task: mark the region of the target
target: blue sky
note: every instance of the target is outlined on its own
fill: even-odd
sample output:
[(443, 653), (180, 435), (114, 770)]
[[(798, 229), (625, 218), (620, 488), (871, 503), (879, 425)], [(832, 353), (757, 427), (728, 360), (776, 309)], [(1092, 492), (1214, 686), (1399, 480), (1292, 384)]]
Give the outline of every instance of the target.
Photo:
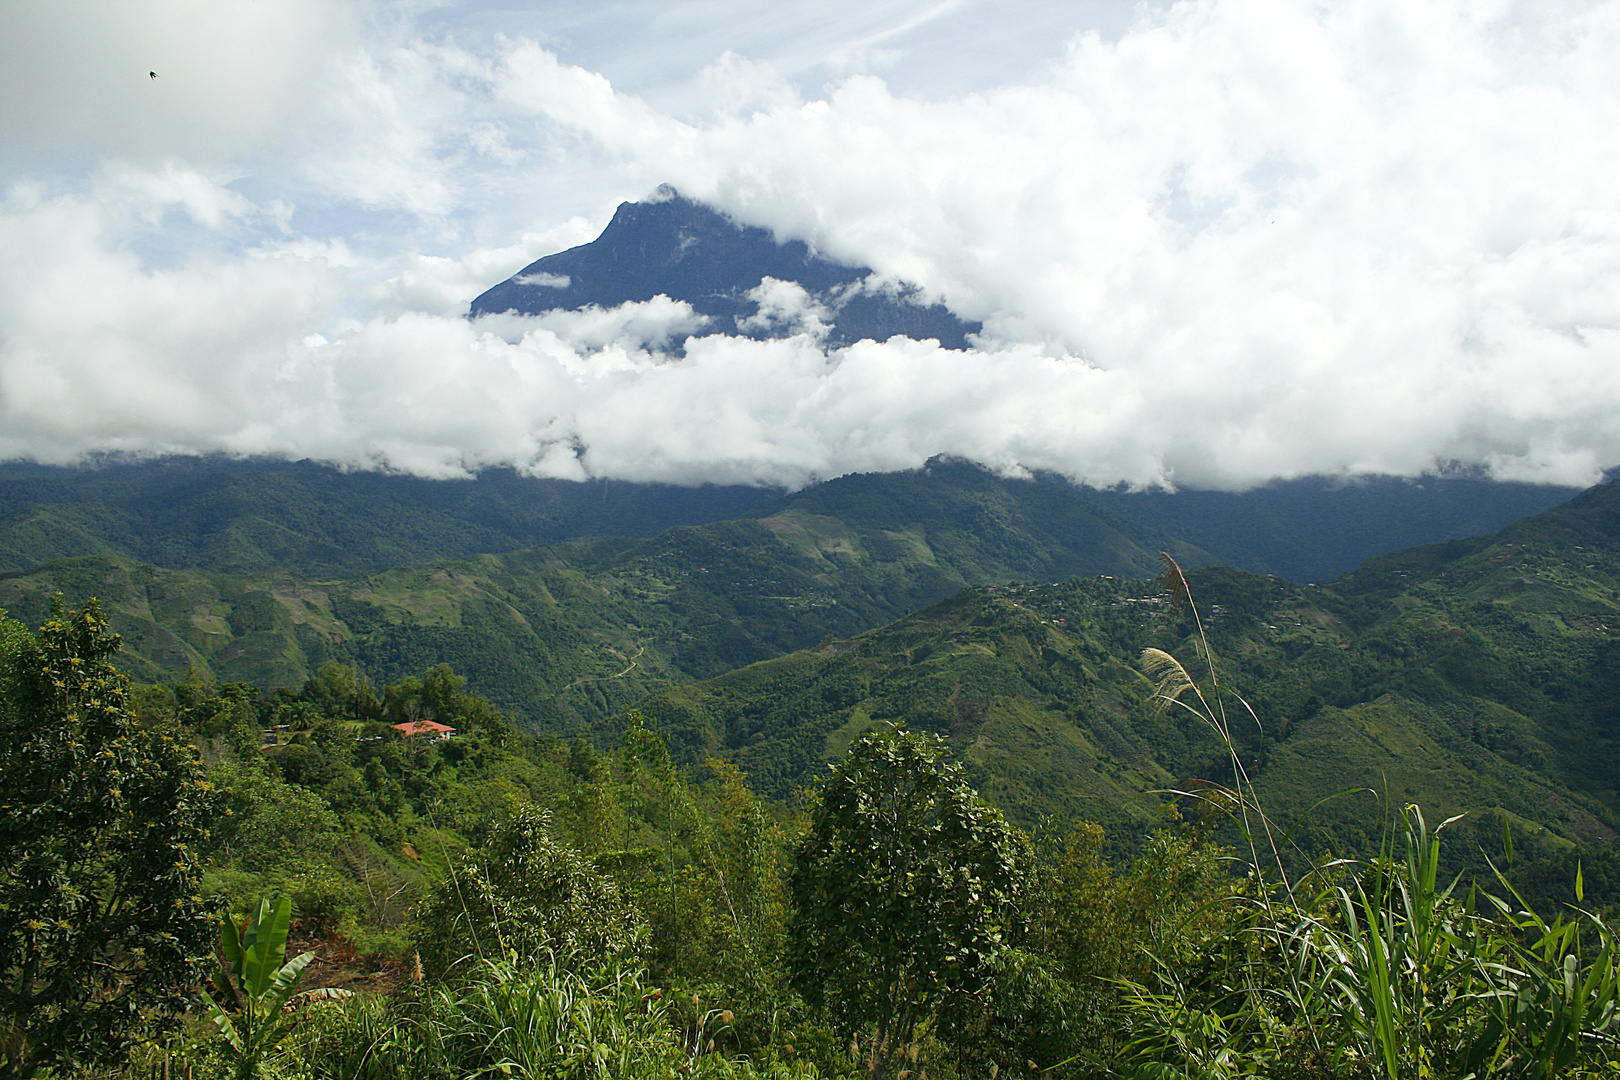
[[(1505, 478), (1587, 483), (1620, 458), (1620, 76), (1620, 3), (1414, 0), (995, 3), (384, 3), (365, 0), (16, 0), (0, 8), (0, 455), (66, 463), (96, 452), (277, 454), (450, 477), (496, 463), (554, 476), (800, 484), (850, 471), (912, 467), (941, 452), (1011, 473), (1048, 468), (1091, 483), (1241, 488), (1276, 477), (1480, 469)], [(829, 351), (813, 329), (785, 342), (752, 343), (666, 303), (560, 321), (464, 320), (468, 300), (537, 257), (592, 239), (619, 204), (664, 183), (890, 279), (911, 281), (987, 330), (966, 353), (901, 339)], [(660, 346), (671, 328), (698, 335), (677, 361)]]

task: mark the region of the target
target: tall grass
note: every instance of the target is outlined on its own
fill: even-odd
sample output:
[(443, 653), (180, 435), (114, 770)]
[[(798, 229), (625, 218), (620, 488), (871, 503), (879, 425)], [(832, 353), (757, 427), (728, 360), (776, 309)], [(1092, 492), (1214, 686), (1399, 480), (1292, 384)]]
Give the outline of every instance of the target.
[(605, 965), (582, 972), (567, 970), (554, 962), (520, 969), (508, 961), (484, 961), (476, 979), (463, 991), (438, 990), (432, 1014), (436, 1039), (456, 1074), (469, 1077), (502, 1076), (525, 1078), (584, 1076), (611, 1078), (667, 1076), (684, 1057), (674, 1041), (661, 998), (643, 987), (637, 972)]
[(496, 1077), (535, 1080), (662, 1080), (676, 1076), (718, 1080), (814, 1080), (816, 1072), (809, 1064), (756, 1064), (686, 1046), (670, 1015), (661, 991), (644, 985), (640, 971), (607, 963), (576, 969), (560, 962), (519, 965), (510, 960), (484, 960), (463, 986), (425, 991), (418, 988), (394, 999), (360, 999), (316, 1005), (280, 1065), (284, 1073), (318, 1080), (476, 1080)]
[(1440, 871), (1442, 834), (1456, 817), (1431, 830), (1418, 806), (1404, 806), (1380, 853), (1369, 860), (1328, 862), (1291, 881), (1281, 849), (1288, 836), (1271, 822), (1231, 735), (1227, 699), (1258, 723), (1248, 704), (1224, 687), (1184, 574), (1167, 555), (1165, 581), (1174, 605), (1189, 610), (1196, 628), (1195, 647), (1208, 672), (1206, 689), (1167, 651), (1146, 649), (1142, 660), (1161, 706), (1187, 709), (1216, 734), (1231, 760), (1233, 784), (1190, 793), (1223, 800), (1246, 841), (1248, 889), (1229, 899), (1222, 932), (1201, 943), (1200, 964), (1157, 963), (1148, 978), (1126, 985), (1122, 1008), (1129, 1033), (1117, 1069), (1130, 1075), (1224, 1077), (1263, 1075), (1405, 1077), (1527, 1077), (1620, 1075), (1620, 950), (1607, 923), (1582, 907), (1583, 886), (1577, 873), (1573, 905), (1550, 922), (1528, 906), (1499, 870), (1492, 890), (1443, 882)]

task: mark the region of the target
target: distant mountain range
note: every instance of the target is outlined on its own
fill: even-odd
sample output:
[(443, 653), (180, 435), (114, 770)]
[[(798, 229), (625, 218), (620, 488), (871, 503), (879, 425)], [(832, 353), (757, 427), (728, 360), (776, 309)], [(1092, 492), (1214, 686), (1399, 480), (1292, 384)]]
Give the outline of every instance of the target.
[[(1160, 790), (1230, 773), (1220, 745), (1191, 717), (1156, 713), (1136, 657), (1149, 644), (1173, 651), (1202, 676), (1189, 622), (1156, 601), (1157, 549), (1208, 560), (1208, 552), (1057, 481), (1004, 481), (973, 467), (940, 461), (917, 473), (849, 478), (761, 504), (730, 520), (669, 528), (652, 537), (576, 541), (338, 576), (306, 576), (278, 567), (237, 574), (159, 567), (108, 554), (65, 559), (0, 578), (0, 607), (36, 625), (59, 592), (73, 605), (99, 597), (126, 643), (119, 662), (142, 681), (186, 678), (296, 687), (327, 662), (347, 663), (382, 684), (445, 662), (529, 728), (615, 739), (627, 708), (642, 707), (683, 761), (730, 757), (768, 794), (785, 797), (817, 773), (861, 730), (895, 720), (950, 738), (984, 792), (1026, 825), (1048, 814), (1086, 816), (1129, 838), (1156, 818)], [(1192, 575), (1225, 684), (1251, 702), (1261, 723), (1234, 725), (1242, 754), (1274, 811), (1286, 822), (1332, 792), (1360, 787), (1443, 814), (1472, 810), (1467, 833), (1481, 845), (1510, 825), (1553, 878), (1620, 832), (1620, 485), (1605, 484), (1491, 534), (1380, 554), (1333, 582), (1311, 585), (1215, 566)], [(1376, 844), (1369, 794), (1311, 811), (1310, 843), (1355, 852)], [(346, 516), (335, 513), (322, 526), (341, 545)], [(408, 506), (390, 508), (402, 536), (411, 532)]]
[(801, 328), (803, 322), (775, 317), (756, 292), (767, 278), (799, 285), (825, 314), (828, 344), (838, 346), (869, 338), (883, 341), (894, 335), (939, 340), (945, 348), (964, 349), (982, 326), (959, 319), (942, 305), (921, 303), (915, 287), (878, 280), (868, 268), (847, 266), (818, 255), (801, 241), (778, 242), (767, 230), (737, 224), (714, 209), (688, 199), (665, 186), (650, 201), (622, 203), (604, 232), (593, 242), (540, 259), (473, 300), (472, 316), (509, 312), (530, 315), (651, 300), (659, 294), (688, 304), (707, 321), (699, 332), (765, 338), (785, 336)]
[[(1189, 567), (1230, 561), (1264, 573), (1303, 555), (1315, 581), (1390, 547), (1396, 535), (1456, 536), (1550, 496), (1549, 491), (1456, 480), (1421, 486), (1390, 481), (1347, 492), (1301, 483), (1238, 496), (1147, 496), (1074, 487), (1060, 479), (1006, 480), (970, 464), (940, 460), (912, 472), (850, 476), (789, 495), (746, 489), (680, 489), (538, 481), (501, 473), (455, 484), (340, 472), (309, 464), (240, 466), (187, 460), (88, 472), (0, 466), (0, 549), (12, 571), (0, 578), (0, 606), (37, 625), (58, 590), (73, 604), (101, 597), (127, 641), (125, 663), (145, 679), (198, 676), (263, 685), (298, 685), (325, 661), (359, 664), (381, 681), (446, 661), (470, 677), (474, 688), (534, 726), (556, 730), (597, 721), (660, 685), (708, 677), (810, 645), (875, 628), (971, 586), (1105, 574), (1140, 578), (1156, 571), (1158, 551), (1171, 551)], [(676, 520), (704, 509), (719, 521)]]
[(0, 573), (26, 571), (52, 560), (80, 556), (110, 556), (164, 567), (251, 575), (277, 570), (318, 577), (342, 576), (488, 552), (503, 552), (585, 537), (649, 537), (675, 526), (700, 524), (738, 516), (781, 495), (780, 490), (745, 486), (679, 486), (602, 480), (583, 483), (527, 477), (506, 469), (486, 470), (474, 480), (445, 481), (373, 472), (352, 472), (310, 462), (179, 457), (147, 462), (105, 462), (86, 468), (47, 467), (26, 463), (0, 463)]
[[(1171, 550), (1193, 567), (1221, 563), (1302, 582), (1332, 579), (1374, 555), (1420, 544), (1487, 533), (1573, 496), (1577, 489), (1459, 479), (1284, 482), (1247, 492), (1128, 493), (1075, 486), (1059, 478), (1003, 479), (971, 464), (938, 460), (917, 471), (847, 476), (791, 494), (769, 488), (546, 480), (495, 469), (461, 482), (342, 470), (315, 463), (176, 458), (75, 468), (0, 463), (0, 573), (22, 573), (63, 557), (108, 556), (169, 568), (247, 575), (281, 571), (312, 577), (337, 577), (588, 538), (650, 538), (671, 527), (709, 524), (736, 518), (815, 517), (869, 535), (926, 531), (932, 541), (978, 552), (941, 580), (940, 590), (986, 581), (1142, 570), (1160, 550)], [(919, 605), (947, 593), (916, 596)]]
[[(1381, 823), (1410, 801), (1435, 820), (1467, 812), (1453, 830), (1446, 873), (1490, 874), (1484, 854), (1505, 866), (1504, 826), (1519, 838), (1517, 875), (1555, 903), (1567, 898), (1578, 860), (1605, 865), (1605, 903), (1620, 897), (1620, 603), (1620, 485), (1607, 483), (1487, 537), (1424, 546), (1375, 558), (1330, 585), (1305, 586), (1217, 567), (1190, 575), (1223, 685), (1253, 706), (1254, 717), (1232, 698), (1226, 713), (1244, 763), (1280, 830), (1305, 822), (1295, 839), (1307, 853), (1376, 851)], [(1026, 827), (1072, 815), (1104, 823), (1118, 836), (1135, 837), (1160, 817), (1163, 792), (1234, 780), (1230, 759), (1208, 725), (1182, 710), (1157, 708), (1137, 657), (1149, 645), (1173, 652), (1214, 693), (1189, 614), (1171, 609), (1155, 581), (1077, 579), (971, 589), (875, 631), (659, 692), (638, 705), (686, 760), (733, 759), (767, 792), (784, 798), (823, 771), (862, 732), (893, 721), (946, 736), (973, 773), (977, 787)]]

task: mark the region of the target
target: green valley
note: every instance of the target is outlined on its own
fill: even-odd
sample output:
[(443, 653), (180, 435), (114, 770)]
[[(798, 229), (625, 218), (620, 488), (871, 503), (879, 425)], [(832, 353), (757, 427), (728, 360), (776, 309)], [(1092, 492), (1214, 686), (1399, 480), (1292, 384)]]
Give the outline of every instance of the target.
[[(1347, 795), (1316, 807), (1322, 797), (1356, 788), (1379, 793), (1389, 806), (1413, 801), (1444, 815), (1460, 812), (1525, 828), (1557, 847), (1611, 841), (1620, 822), (1620, 714), (1620, 556), (1617, 488), (1605, 486), (1490, 537), (1386, 555), (1332, 585), (1303, 586), (1220, 568), (1191, 574), (1222, 682), (1254, 708), (1250, 718), (1235, 697), (1229, 705), (1232, 734), (1270, 808), (1285, 823), (1309, 811), (1311, 844), (1354, 852), (1376, 844), (1381, 812), (1370, 795)], [(740, 764), (769, 793), (783, 798), (838, 759), (854, 734), (889, 722), (931, 731), (949, 739), (986, 795), (1027, 827), (1050, 815), (1085, 817), (1130, 833), (1153, 818), (1164, 790), (1203, 780), (1234, 782), (1223, 745), (1194, 719), (1156, 708), (1135, 657), (1150, 645), (1178, 655), (1208, 684), (1189, 617), (1170, 611), (1153, 581), (1074, 579), (1069, 582), (981, 587), (869, 633), (656, 694), (640, 706), (693, 761), (716, 753)]]
[[(1613, 1060), (1590, 1018), (1556, 1026), (1552, 979), (1603, 980), (1618, 956), (1605, 925), (1567, 907), (1612, 914), (1619, 899), (1620, 488), (1606, 484), (1492, 534), (1381, 554), (1333, 581), (1310, 585), (1227, 567), (1161, 522), (1043, 498), (1040, 480), (1009, 484), (979, 470), (935, 462), (926, 477), (850, 477), (726, 520), (335, 573), (152, 565), (113, 550), (44, 562), (0, 577), (0, 606), (41, 634), (6, 624), (3, 765), (25, 794), (80, 754), (180, 790), (174, 825), (189, 947), (211, 904), (260, 911), (256, 919), (310, 948), (315, 997), (266, 996), (296, 1022), (231, 1045), (156, 1003), (95, 1041), (65, 1034), (21, 1047), (43, 1063), (59, 1044), (112, 1063), (133, 1046), (129, 1078), (183, 1065), (209, 1077), (273, 1067), (308, 1077), (485, 1075), (528, 1053), (556, 1075), (593, 1075), (583, 1056), (613, 1048), (633, 1076), (868, 1076), (914, 1059), (951, 1078), (1025, 1068), (1071, 1078), (1131, 1075), (1205, 1053), (1180, 1035), (1178, 1009), (1197, 1010), (1238, 1075), (1372, 1075), (1373, 1054), (1409, 1052), (1356, 1028), (1354, 1002), (1376, 976), (1343, 959), (1371, 947), (1347, 911), (1428, 912), (1481, 960), (1447, 1019), (1425, 1030), (1421, 1052), (1461, 1069), (1543, 1052), (1592, 1065)], [(939, 970), (874, 992), (864, 975), (829, 999), (817, 941), (847, 941), (873, 972), (924, 961)], [(1166, 701), (1141, 664), (1145, 647), (1175, 655), (1229, 728)], [(517, 1046), (517, 1012), (543, 1000), (562, 1031), (608, 1031), (590, 1052), (566, 1033)], [(1197, 617), (1158, 579), (1160, 549), (1186, 561)], [(11, 829), (15, 884), (41, 888), (29, 830)], [(1446, 894), (1449, 877), (1502, 894), (1497, 867), (1512, 875), (1512, 904)], [(57, 1023), (15, 995), (0, 1004), (20, 1024)], [(1393, 948), (1417, 948), (1416, 914), (1388, 925)], [(848, 916), (881, 900), (893, 933)], [(1425, 967), (1396, 1005), (1422, 1013)], [(111, 877), (91, 865), (82, 892), (100, 902)], [(1537, 994), (1544, 1003), (1507, 1016), (1490, 1004)], [(1326, 998), (1300, 989), (1299, 971), (1337, 986)], [(93, 730), (73, 711), (82, 699), (107, 718)], [(870, 1028), (867, 1011), (893, 1007), (904, 1019)], [(454, 730), (447, 739), (404, 732), (425, 721)], [(43, 798), (29, 812), (92, 816)], [(21, 914), (0, 931), (42, 933)], [(1527, 943), (1558, 940), (1551, 961)], [(45, 686), (86, 685), (58, 701)]]

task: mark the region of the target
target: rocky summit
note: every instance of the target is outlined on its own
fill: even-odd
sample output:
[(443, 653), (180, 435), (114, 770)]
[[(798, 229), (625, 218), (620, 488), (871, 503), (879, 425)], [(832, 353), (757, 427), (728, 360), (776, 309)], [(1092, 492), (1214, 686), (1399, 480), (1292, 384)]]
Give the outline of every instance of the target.
[[(864, 339), (885, 340), (897, 334), (919, 340), (938, 339), (946, 348), (963, 349), (982, 326), (959, 319), (941, 304), (924, 304), (916, 287), (881, 280), (869, 268), (844, 265), (821, 256), (800, 240), (780, 241), (765, 229), (738, 224), (715, 209), (685, 197), (666, 185), (646, 201), (622, 203), (604, 232), (593, 242), (542, 258), (473, 300), (471, 316), (512, 312), (529, 315), (647, 301), (661, 295), (687, 303), (704, 321), (698, 332), (766, 339), (810, 331), (836, 348)], [(801, 292), (767, 284), (767, 279), (798, 286)]]

